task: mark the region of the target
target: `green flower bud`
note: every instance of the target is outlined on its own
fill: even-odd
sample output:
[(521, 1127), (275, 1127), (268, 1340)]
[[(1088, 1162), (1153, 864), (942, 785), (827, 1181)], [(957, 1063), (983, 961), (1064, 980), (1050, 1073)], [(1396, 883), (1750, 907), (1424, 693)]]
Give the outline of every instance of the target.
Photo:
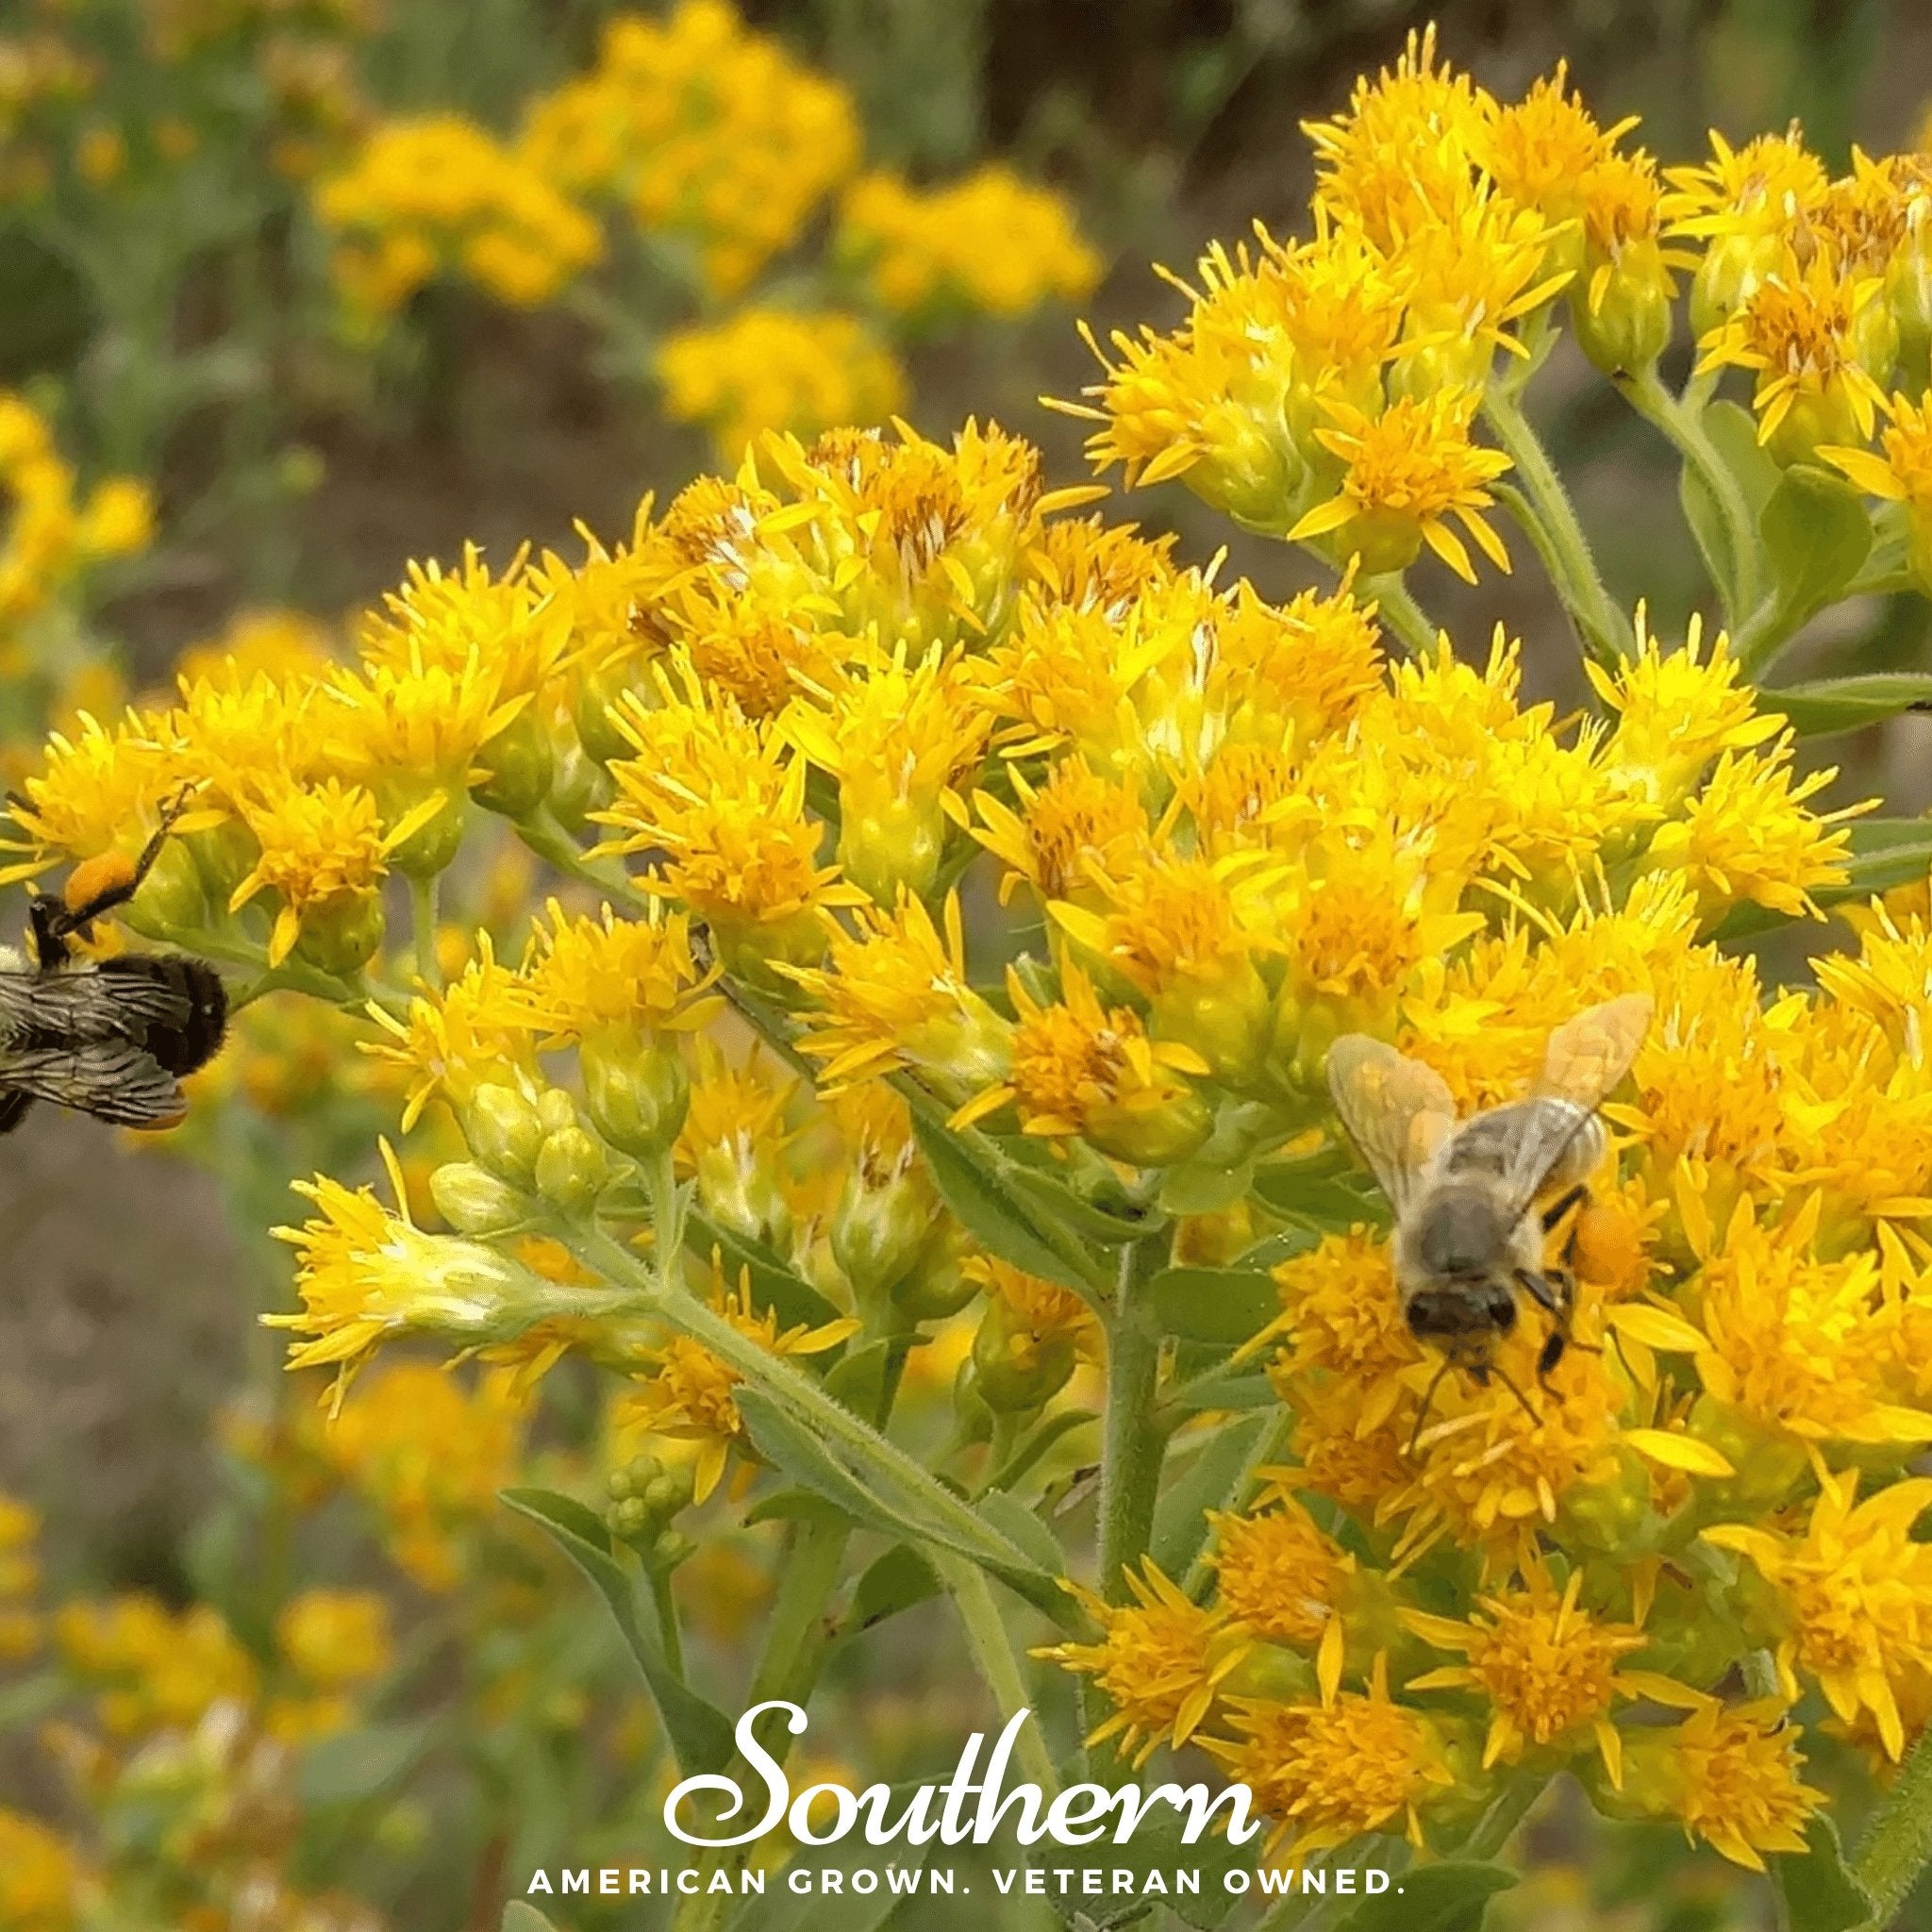
[(654, 1158), (674, 1144), (683, 1125), (689, 1104), (689, 1079), (682, 1056), (675, 1045), (627, 1031), (584, 1040), (578, 1051), (589, 1115), (596, 1129), (610, 1145), (640, 1160)]
[(649, 1551), (647, 1561), (652, 1569), (660, 1572), (672, 1569), (688, 1559), (695, 1552), (697, 1545), (690, 1536), (674, 1528), (667, 1528), (658, 1535)]
[(648, 1533), (651, 1528), (650, 1513), (642, 1501), (634, 1497), (626, 1497), (614, 1502), (605, 1512), (607, 1524), (613, 1535), (626, 1541), (634, 1541)]
[(841, 789), (842, 812), (837, 855), (847, 877), (883, 907), (894, 907), (902, 892), (924, 895), (936, 876), (945, 835), (945, 821), (936, 799), (929, 803), (894, 797), (866, 799), (863, 805), (850, 796), (855, 791), (876, 792), (878, 785), (874, 780), (858, 788), (849, 783)]
[(607, 768), (595, 762), (581, 746), (573, 741), (557, 749), (549, 799), (550, 810), (566, 831), (582, 838), (591, 828), (590, 814), (608, 806), (615, 794), (615, 786)]
[(499, 1083), (481, 1084), (459, 1112), (460, 1124), (471, 1151), (479, 1164), (500, 1178), (526, 1190), (534, 1181), (538, 1156), (545, 1137), (545, 1125), (532, 1101), (517, 1089)]
[(1578, 344), (1594, 366), (1609, 375), (1638, 374), (1653, 368), (1670, 343), (1674, 319), (1671, 279), (1657, 242), (1644, 240), (1627, 243), (1611, 265), (1595, 307), (1591, 302), (1596, 280), (1588, 275), (1571, 286), (1570, 316)]
[[(437, 876), (454, 861), (466, 833), (468, 819), (468, 797), (460, 789), (447, 794), (440, 809), (388, 854), (391, 867), (411, 879), (424, 880)], [(421, 801), (414, 797), (390, 801), (386, 817), (398, 820)]]
[(580, 1126), (570, 1125), (550, 1133), (542, 1142), (534, 1166), (537, 1188), (546, 1203), (568, 1215), (576, 1216), (589, 1212), (610, 1180), (609, 1162), (601, 1142)]
[(484, 775), (472, 781), (469, 795), (487, 809), (514, 818), (525, 817), (541, 804), (551, 790), (554, 769), (553, 751), (547, 725), (533, 705), (526, 705), (510, 723), (478, 749), (474, 767)]
[(465, 1235), (480, 1237), (502, 1233), (529, 1219), (529, 1202), (522, 1192), (482, 1166), (468, 1162), (452, 1162), (438, 1168), (430, 1178), (430, 1192), (438, 1211), (451, 1226)]
[(973, 1344), (972, 1358), (980, 1393), (990, 1409), (1004, 1413), (1026, 1413), (1040, 1408), (1070, 1378), (1076, 1361), (1074, 1336), (1065, 1330), (1037, 1334), (1004, 1296), (990, 1296)]
[(163, 843), (148, 874), (124, 912), (128, 924), (148, 937), (168, 938), (169, 929), (191, 930), (210, 924), (209, 905), (195, 858), (184, 841), (170, 840)]
[(374, 891), (338, 894), (304, 911), (301, 930), (292, 951), (296, 958), (325, 972), (345, 976), (358, 972), (375, 955), (384, 939), (386, 921), (380, 894)]
[(888, 1174), (870, 1174), (862, 1161), (850, 1169), (828, 1231), (832, 1253), (862, 1306), (887, 1295), (914, 1266), (932, 1233), (938, 1205), (928, 1178), (912, 1158), (909, 1147)]
[(600, 766), (630, 754), (632, 748), (612, 718), (609, 709), (630, 686), (626, 672), (621, 664), (611, 666), (584, 678), (578, 688), (572, 712), (576, 736), (588, 757)]

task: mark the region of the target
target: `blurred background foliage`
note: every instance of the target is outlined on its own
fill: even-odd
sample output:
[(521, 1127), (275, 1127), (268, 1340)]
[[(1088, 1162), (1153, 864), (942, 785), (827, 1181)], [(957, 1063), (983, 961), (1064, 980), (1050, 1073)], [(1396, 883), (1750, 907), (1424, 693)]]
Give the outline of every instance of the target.
[[(1565, 59), (1603, 122), (1641, 113), (1647, 145), (1671, 155), (1799, 119), (1824, 158), (1916, 144), (1932, 23), (1912, 0), (698, 0), (641, 13), (591, 0), (7, 0), (0, 20), (0, 759), (15, 774), (42, 728), (158, 688), (211, 647), (269, 666), (327, 654), (345, 619), (421, 558), (623, 537), (643, 491), (670, 492), (764, 426), (813, 429), (898, 410), (929, 434), (987, 415), (1041, 442), (1058, 481), (1080, 476), (1077, 427), (1039, 408), (1093, 375), (1073, 323), (1168, 325), (1183, 307), (1146, 264), (1188, 268), (1208, 240), (1291, 225), (1309, 188), (1300, 128), (1432, 15), (1453, 58), (1501, 92)], [(76, 1790), (116, 1794), (120, 1857), (151, 1873), (154, 1926), (360, 1928), (368, 1908), (329, 1893), (344, 1874), (399, 1926), (493, 1926), (503, 1884), (595, 1816), (594, 1861), (658, 1795), (627, 1790), (642, 1704), (586, 1690), (623, 1678), (613, 1639), (490, 1499), (520, 1471), (566, 1488), (611, 1457), (560, 1374), (538, 1440), (503, 1387), (392, 1366), (336, 1439), (288, 1427), (262, 1397), (280, 1367), (253, 1313), (286, 1299), (286, 1264), (259, 1231), (287, 1216), (287, 1175), (333, 1166), (384, 1118), (322, 1013), (242, 1043), (182, 1158), (121, 1150), (92, 1123), (57, 1120), (0, 1145), (0, 1491), (33, 1500), (45, 1523), (0, 1514), (0, 1651), (52, 1602), (67, 1677), (0, 1697), (0, 1804), (58, 1813)], [(1578, 368), (1547, 438), (1593, 529), (1611, 591), (1675, 626), (1695, 594), (1667, 451)], [(1591, 1853), (1622, 1900), (1576, 1891), (1577, 1823), (1558, 1811), (1537, 1827), (1548, 1868), (1513, 1902), (1512, 1924), (1691, 1928), (1744, 1921), (1724, 1874), (1694, 1866), (1659, 1900), (1646, 1842)], [(916, 1625), (866, 1680), (868, 1757), (917, 1764), (976, 1719), (929, 1677)], [(1474, 593), (1424, 565), (1427, 602), (1466, 640), (1521, 630), (1532, 694), (1572, 691), (1573, 657), (1530, 573)], [(349, 1753), (239, 1763), (237, 1737), (143, 1758), (142, 1745), (225, 1695), (270, 1740), (325, 1740), (378, 1677)], [(52, 1932), (60, 1847), (0, 1818), (0, 1928)], [(1909, 718), (1837, 748), (1854, 789), (1924, 807), (1924, 721)], [(1924, 667), (1922, 599), (1854, 606), (1835, 670)], [(1138, 496), (1136, 513), (1205, 558), (1226, 527), (1174, 484)], [(760, 1572), (723, 1543), (694, 1591), (724, 1643)], [(1293, 555), (1255, 539), (1234, 559), (1271, 596), (1296, 586)], [(80, 1686), (93, 1702), (48, 1757), (31, 1736)], [(460, 1779), (441, 1752), (458, 1730), (473, 1740)]]

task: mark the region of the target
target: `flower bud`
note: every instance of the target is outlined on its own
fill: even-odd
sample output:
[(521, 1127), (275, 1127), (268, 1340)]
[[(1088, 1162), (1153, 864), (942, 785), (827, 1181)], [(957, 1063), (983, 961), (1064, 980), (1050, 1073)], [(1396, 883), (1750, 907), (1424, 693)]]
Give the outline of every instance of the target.
[(430, 1192), (438, 1211), (449, 1224), (462, 1234), (480, 1237), (502, 1233), (528, 1219), (530, 1207), (524, 1193), (483, 1167), (470, 1162), (451, 1162), (437, 1169), (430, 1178)]
[(582, 746), (573, 741), (557, 749), (549, 799), (550, 810), (561, 826), (575, 837), (584, 837), (591, 827), (590, 814), (608, 806), (615, 794), (615, 787), (607, 768), (593, 761)]
[(611, 708), (631, 686), (624, 665), (613, 664), (582, 678), (571, 709), (575, 734), (589, 758), (601, 767), (634, 751), (611, 716)]
[(689, 1103), (689, 1079), (683, 1058), (675, 1045), (658, 1042), (631, 1029), (586, 1038), (580, 1045), (579, 1059), (590, 1119), (608, 1143), (640, 1160), (656, 1157), (674, 1144), (684, 1124)]
[(471, 782), (470, 796), (485, 808), (513, 818), (524, 818), (543, 802), (551, 788), (554, 766), (548, 725), (534, 705), (525, 705), (516, 717), (477, 749), (473, 768), (484, 775)]
[(535, 1105), (521, 1091), (499, 1082), (481, 1084), (460, 1110), (460, 1122), (468, 1146), (479, 1164), (496, 1176), (523, 1189), (534, 1183), (537, 1158), (545, 1136), (545, 1127)]
[(1076, 1360), (1073, 1333), (1063, 1329), (1037, 1333), (1004, 1296), (990, 1296), (973, 1344), (972, 1357), (980, 1395), (991, 1409), (1004, 1413), (1026, 1413), (1040, 1408), (1071, 1376)]
[(292, 950), (296, 958), (325, 972), (345, 976), (359, 971), (378, 951), (385, 934), (385, 915), (379, 893), (372, 892), (341, 892), (303, 910), (301, 930)]
[[(395, 871), (419, 881), (436, 877), (453, 862), (462, 843), (468, 822), (468, 796), (458, 789), (446, 795), (442, 804), (426, 821), (389, 852), (389, 862)], [(412, 796), (390, 802), (392, 809), (385, 815), (399, 820), (421, 800)]]
[(896, 1286), (891, 1299), (910, 1323), (942, 1320), (963, 1308), (979, 1291), (980, 1282), (964, 1269), (965, 1236), (957, 1226), (946, 1223), (932, 1234), (906, 1277)]
[(890, 1293), (913, 1267), (933, 1230), (938, 1206), (931, 1183), (908, 1151), (882, 1175), (873, 1174), (862, 1160), (852, 1164), (828, 1230), (833, 1255), (862, 1307)]
[(553, 1132), (544, 1139), (534, 1164), (537, 1188), (545, 1202), (566, 1215), (581, 1216), (590, 1210), (610, 1180), (610, 1168), (602, 1142), (580, 1126), (571, 1125)]
[(1180, 983), (1155, 995), (1148, 1029), (1160, 1038), (1193, 1049), (1205, 1060), (1215, 1077), (1237, 1087), (1256, 1076), (1266, 1056), (1273, 1018), (1273, 999), (1253, 962), (1242, 959), (1212, 983)]
[(921, 897), (929, 891), (938, 870), (945, 835), (945, 821), (937, 801), (889, 795), (866, 797), (883, 789), (874, 782), (847, 782), (841, 791), (841, 813), (837, 856), (847, 878), (885, 908), (896, 906), (903, 892)]
[(194, 857), (182, 841), (165, 841), (145, 878), (124, 911), (127, 924), (149, 937), (167, 938), (169, 929), (191, 930), (209, 924), (209, 908)]
[(1639, 374), (1653, 367), (1670, 343), (1674, 317), (1672, 282), (1657, 242), (1646, 238), (1625, 243), (1604, 276), (1587, 275), (1572, 285), (1569, 295), (1572, 323), (1578, 344), (1594, 366), (1609, 375)]

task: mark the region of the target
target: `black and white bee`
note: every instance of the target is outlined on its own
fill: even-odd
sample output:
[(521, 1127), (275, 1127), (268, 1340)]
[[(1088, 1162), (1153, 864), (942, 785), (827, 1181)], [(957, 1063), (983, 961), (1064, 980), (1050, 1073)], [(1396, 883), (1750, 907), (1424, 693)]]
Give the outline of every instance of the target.
[(228, 1001), (223, 980), (208, 962), (181, 953), (131, 953), (97, 959), (77, 952), (74, 941), (90, 938), (92, 923), (131, 900), (159, 855), (186, 797), (165, 810), (159, 827), (134, 860), (111, 854), (76, 865), (59, 899), (36, 892), (29, 903), (29, 951), (0, 946), (0, 1134), (14, 1130), (36, 1099), (69, 1107), (116, 1125), (156, 1130), (178, 1124), (187, 1110), (179, 1078), (206, 1065), (223, 1044)]

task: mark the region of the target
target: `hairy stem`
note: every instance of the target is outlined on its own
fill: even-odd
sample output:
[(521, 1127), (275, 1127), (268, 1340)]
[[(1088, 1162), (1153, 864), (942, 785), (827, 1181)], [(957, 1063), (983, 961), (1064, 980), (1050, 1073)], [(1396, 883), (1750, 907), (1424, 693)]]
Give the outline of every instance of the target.
[(440, 877), (432, 875), (426, 878), (411, 878), (409, 885), (413, 949), (417, 973), (425, 987), (434, 992), (441, 989), (441, 978), (436, 945)]
[(1541, 530), (1531, 538), (1587, 650), (1608, 664), (1629, 653), (1631, 637), (1627, 623), (1608, 595), (1569, 494), (1541, 443), (1520, 407), (1516, 393), (1493, 383), (1485, 396), (1483, 415), (1514, 465), (1521, 486), (1519, 502), (1529, 508)]
[(1440, 632), (1407, 588), (1400, 572), (1362, 579), (1362, 593), (1374, 599), (1378, 616), (1402, 643), (1410, 657), (1421, 658), (1434, 653)]
[(1155, 1412), (1162, 1339), (1146, 1288), (1158, 1257), (1157, 1241), (1143, 1241), (1123, 1251), (1116, 1301), (1108, 1323), (1107, 1400), (1103, 1419), (1099, 1559), (1101, 1592), (1112, 1603), (1128, 1600), (1127, 1573), (1137, 1568), (1149, 1544), (1167, 1436)]
[[(1009, 1721), (1031, 1704), (1007, 1626), (983, 1572), (960, 1558), (941, 1557), (938, 1567), (950, 1591), (976, 1666), (993, 1694), (1003, 1720)], [(1017, 1740), (1020, 1760), (1029, 1781), (1038, 1783), (1049, 1801), (1058, 1793), (1058, 1778), (1045, 1740), (1035, 1721), (1023, 1724)]]
[(1923, 1737), (1911, 1751), (1892, 1787), (1874, 1815), (1857, 1847), (1851, 1862), (1855, 1875), (1870, 1896), (1874, 1908), (1871, 1927), (1889, 1926), (1932, 1856), (1932, 1741)]

